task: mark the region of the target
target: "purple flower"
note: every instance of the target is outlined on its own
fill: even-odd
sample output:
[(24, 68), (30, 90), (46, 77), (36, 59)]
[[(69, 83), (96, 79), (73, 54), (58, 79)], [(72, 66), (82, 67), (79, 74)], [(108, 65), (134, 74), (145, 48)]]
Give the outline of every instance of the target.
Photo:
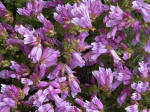
[(0, 78), (4, 79), (9, 78), (17, 78), (15, 77), (20, 78), (16, 76), (18, 75), (14, 73), (14, 72), (6, 70), (2, 70), (1, 72), (0, 70)]
[(13, 85), (10, 86), (10, 85), (1, 84), (2, 88), (1, 86), (1, 93), (13, 99), (18, 99), (19, 93), (19, 91), (20, 89)]
[(38, 109), (38, 110), (35, 111), (37, 112), (54, 112), (54, 110), (52, 106), (50, 105), (52, 104), (43, 104), (45, 105), (41, 105)]
[(65, 69), (68, 75), (68, 79), (69, 85), (71, 89), (71, 93), (72, 97), (75, 97), (77, 94), (81, 92), (81, 88), (80, 88), (78, 79), (73, 75), (73, 71), (71, 69), (67, 64), (65, 67)]
[(134, 105), (129, 106), (125, 108), (126, 112), (138, 112), (138, 105), (134, 104)]
[(110, 11), (108, 16), (106, 16), (104, 21), (106, 21), (106, 27), (113, 27), (119, 24), (120, 24), (120, 23), (123, 19), (124, 12), (121, 10), (119, 6), (111, 6), (110, 9), (112, 11)]
[(125, 60), (127, 60), (131, 57), (131, 53), (130, 53), (126, 51), (126, 52), (123, 53), (123, 57), (121, 57)]
[(140, 71), (141, 75), (143, 78), (147, 78), (148, 76), (148, 64), (143, 62), (144, 61), (140, 62), (139, 63), (140, 67), (137, 69)]
[(41, 44), (40, 44), (36, 46), (32, 48), (32, 49), (29, 55), (28, 56), (31, 60), (32, 58), (34, 63), (39, 62), (40, 59), (42, 54), (42, 48)]
[[(97, 60), (97, 56), (98, 58), (97, 54), (96, 57), (94, 57), (95, 53), (91, 52), (89, 52), (83, 56), (84, 59), (86, 63), (86, 66), (90, 66), (95, 64)], [(93, 55), (93, 60), (92, 58)]]
[(101, 1), (97, 0), (84, 0), (83, 4), (84, 3), (88, 8), (88, 11), (91, 17), (95, 17), (93, 18), (96, 19), (94, 18), (99, 16), (106, 11), (110, 10), (109, 9), (109, 7), (105, 5), (102, 4)]
[(58, 64), (54, 70), (50, 73), (49, 72), (48, 78), (51, 80), (55, 79), (56, 78), (57, 78), (60, 72), (60, 70), (61, 70), (63, 65), (62, 64)]
[(11, 61), (12, 66), (11, 64), (10, 68), (13, 70), (15, 70), (18, 75), (24, 75), (22, 76), (29, 74), (27, 73), (28, 71), (28, 67), (27, 66), (23, 64), (19, 64), (14, 61)]
[(81, 92), (81, 89), (79, 85), (79, 82), (76, 77), (72, 76), (69, 76), (68, 78), (70, 89), (71, 87), (71, 93), (72, 97), (74, 97), (79, 93)]
[(121, 83), (121, 81), (118, 81), (118, 80), (114, 82), (110, 88), (111, 91), (115, 90)]
[(90, 58), (95, 59), (97, 59), (99, 55), (100, 56), (102, 54), (107, 53), (107, 50), (106, 45), (105, 45), (101, 42), (95, 42), (91, 44), (93, 46), (92, 50), (95, 54)]
[(130, 89), (128, 88), (126, 88), (122, 90), (121, 93), (120, 97), (118, 99), (117, 97), (117, 101), (120, 105), (120, 106), (124, 103), (127, 97), (130, 93)]
[(110, 68), (106, 69), (101, 67), (99, 67), (99, 71), (94, 71), (92, 72), (94, 77), (97, 79), (98, 85), (102, 87), (104, 89), (109, 89), (112, 84), (113, 78), (113, 73)]
[(37, 19), (42, 23), (43, 23), (44, 26), (50, 29), (53, 29), (53, 26), (50, 21), (46, 19), (42, 13), (38, 16), (37, 15)]
[[(61, 88), (61, 84), (66, 81), (66, 79), (65, 80), (59, 80), (60, 79), (64, 77), (58, 78), (53, 81), (52, 81), (49, 83), (52, 87), (59, 89)], [(58, 80), (57, 79), (58, 79)], [(64, 86), (65, 86), (65, 85)]]
[(33, 85), (33, 82), (29, 79), (25, 78), (21, 78), (21, 83), (26, 85), (29, 86), (29, 85)]
[(112, 36), (112, 39), (115, 39), (115, 36), (117, 31), (117, 27), (116, 26), (114, 27), (113, 28), (108, 34), (107, 32), (107, 38), (111, 38)]
[(63, 101), (63, 99), (58, 95), (63, 92), (60, 90), (60, 87), (56, 87), (56, 85), (50, 84), (43, 92), (46, 96), (47, 94), (45, 101), (50, 100), (56, 101), (55, 102), (56, 106), (60, 104), (59, 103)]
[(81, 99), (77, 98), (76, 97), (75, 102), (83, 108), (85, 109), (86, 107), (85, 106), (85, 102)]
[(44, 91), (40, 90), (37, 90), (39, 91), (35, 93), (32, 97), (33, 100), (32, 101), (34, 105), (38, 107), (42, 105), (45, 100), (48, 93)]
[(146, 22), (150, 22), (150, 5), (144, 2), (144, 0), (136, 0), (132, 2), (133, 6), (131, 7), (137, 10), (141, 13), (143, 17), (145, 22), (148, 23)]
[(88, 49), (93, 47), (90, 45), (89, 46), (87, 42), (85, 42), (86, 37), (90, 34), (87, 32), (81, 32), (76, 40), (76, 41), (80, 41), (78, 45), (77, 46), (77, 50), (78, 50), (82, 52), (82, 51), (86, 51)]
[(22, 90), (25, 95), (29, 95), (30, 87), (26, 85), (25, 85), (23, 89)]
[(42, 12), (42, 10), (44, 7), (44, 1), (42, 0), (33, 0), (33, 5), (32, 3), (33, 7), (32, 12), (35, 16), (36, 15), (41, 12)]
[(136, 36), (135, 37), (132, 41), (132, 45), (135, 46), (139, 41), (140, 43), (140, 31), (138, 29), (136, 32)]
[[(1, 84), (2, 88), (1, 86), (1, 93), (3, 94), (0, 94), (0, 101), (2, 97), (3, 99), (3, 95), (6, 99), (7, 98), (9, 99), (5, 100), (9, 102), (8, 105), (12, 106), (13, 105), (17, 104), (20, 100), (24, 99), (25, 95), (26, 95), (25, 91), (20, 89), (21, 88), (17, 88), (17, 87), (13, 85), (9, 85)], [(10, 102), (9, 101), (10, 98)]]
[(136, 92), (134, 93), (132, 93), (131, 99), (137, 101), (141, 99), (141, 94), (140, 94)]
[(41, 13), (43, 8), (44, 8), (44, 1), (42, 0), (33, 0), (33, 2), (27, 2), (26, 7), (20, 8), (18, 8), (17, 12), (21, 15), (23, 15), (29, 17), (30, 17), (32, 13), (33, 16), (35, 16), (39, 13)]
[(111, 36), (114, 41), (117, 31), (123, 30), (123, 27), (127, 28), (131, 26), (134, 22), (132, 21), (135, 21), (131, 16), (129, 13), (126, 13), (122, 11), (118, 5), (116, 6), (112, 6), (110, 7), (110, 11), (108, 15), (106, 16), (105, 17), (103, 21), (105, 24), (106, 22), (106, 27), (110, 27), (112, 28), (110, 32), (108, 33), (107, 34), (107, 38), (111, 38)]
[(14, 61), (11, 61), (12, 66), (11, 64), (10, 68), (13, 70), (16, 70), (16, 72), (19, 72), (21, 68), (21, 66)]
[(51, 22), (45, 18), (43, 14), (41, 13), (38, 17), (37, 15), (38, 20), (44, 25), (43, 30), (44, 31), (47, 33), (50, 32), (51, 34), (51, 30), (55, 29), (54, 28)]
[(92, 26), (89, 14), (88, 9), (85, 4), (81, 3), (78, 5), (79, 4), (75, 4), (73, 10), (72, 8), (71, 12), (74, 17), (72, 18), (72, 22), (73, 24), (81, 26), (83, 28), (92, 28)]
[(102, 102), (95, 96), (94, 96), (91, 101), (92, 102), (87, 101), (85, 102), (81, 99), (77, 98), (76, 97), (75, 102), (79, 105), (84, 109), (87, 111), (85, 112), (98, 112), (103, 110), (104, 108)]
[(76, 73), (70, 69), (72, 68), (70, 68), (67, 64), (65, 67), (65, 71), (66, 71), (68, 75), (73, 75), (73, 73)]
[(0, 16), (2, 16), (7, 12), (6, 7), (2, 4), (4, 3), (0, 2)]
[(78, 25), (83, 28), (92, 28), (92, 26), (89, 14), (88, 9), (84, 3), (79, 3), (81, 4), (75, 4), (72, 6), (69, 4), (64, 5), (66, 6), (60, 5), (59, 4), (56, 8), (57, 13), (54, 13), (54, 17), (56, 21), (58, 21), (61, 25), (62, 23), (64, 28), (69, 28), (69, 24), (70, 26), (72, 22), (74, 25)]
[(71, 21), (73, 16), (71, 12), (71, 11), (74, 7), (75, 6), (71, 6), (68, 2), (66, 5), (60, 5), (60, 4), (56, 7), (56, 11), (58, 12), (54, 13), (54, 19), (60, 23), (61, 25), (62, 23), (64, 27), (68, 27), (68, 25)]
[(125, 102), (127, 95), (127, 93), (122, 94), (118, 99), (117, 97), (117, 101), (120, 105), (120, 106)]
[(110, 53), (112, 56), (114, 60), (115, 61), (113, 62), (118, 64), (121, 60), (121, 58), (119, 57), (114, 49), (110, 49), (110, 51), (109, 49)]
[(103, 110), (104, 107), (103, 106), (102, 102), (95, 96), (93, 97), (91, 102), (98, 108), (96, 109)]
[(57, 49), (57, 51), (51, 48), (47, 47), (48, 48), (45, 48), (42, 55), (40, 61), (41, 59), (41, 63), (40, 68), (43, 67), (47, 68), (48, 67), (52, 67), (50, 66), (56, 65), (57, 59), (60, 55), (60, 53)]
[(137, 83), (134, 82), (131, 84), (131, 88), (137, 91), (137, 92), (142, 93), (146, 92), (149, 86), (149, 82), (145, 82), (145, 83), (140, 81)]
[(117, 79), (113, 84), (111, 88), (111, 90), (115, 90), (122, 82), (124, 85), (129, 85), (130, 83), (132, 73), (131, 72), (127, 67), (122, 65), (123, 64), (118, 64), (117, 67), (116, 71), (114, 73), (115, 78)]
[(50, 91), (51, 99), (54, 100), (57, 107), (60, 106), (63, 101), (63, 99), (57, 94), (61, 92), (59, 89), (59, 91), (55, 91), (53, 88), (52, 90), (48, 90)]
[(150, 53), (150, 41), (149, 39), (147, 43), (144, 47), (144, 50), (149, 53)]
[(20, 15), (23, 15), (29, 17), (31, 16), (31, 12), (33, 7), (32, 4), (32, 2), (27, 2), (26, 5), (26, 9), (25, 7), (21, 8), (18, 8), (17, 11)]
[(55, 0), (51, 1), (44, 1), (45, 5), (44, 4), (44, 8), (54, 8), (58, 5), (60, 4), (60, 5), (64, 4), (62, 2), (62, 0)]
[(22, 40), (21, 40), (14, 38), (9, 38), (11, 39), (7, 39), (7, 45), (22, 44), (25, 42)]
[(16, 103), (13, 99), (1, 94), (0, 95), (0, 111), (3, 112), (1, 111), (6, 112), (10, 112), (10, 109), (15, 107), (16, 105)]
[(16, 25), (15, 28), (16, 32), (17, 32), (23, 36), (25, 37), (24, 40), (24, 44), (37, 45), (38, 42), (37, 41), (39, 40), (34, 34), (35, 31), (31, 31), (27, 28), (26, 28), (22, 25)]
[(45, 81), (40, 81), (36, 86), (37, 88), (41, 88), (46, 87), (50, 84), (49, 83)]
[(64, 104), (64, 102), (62, 102), (62, 105), (56, 108), (55, 112), (82, 112), (80, 109), (75, 106), (67, 105)]
[(72, 55), (72, 61), (71, 66), (72, 68), (76, 68), (78, 66), (83, 67), (85, 65), (85, 61), (84, 60), (81, 56), (81, 53), (75, 52), (73, 52)]
[(112, 56), (114, 60), (115, 61), (113, 62), (118, 64), (121, 60), (121, 59), (117, 54), (113, 47), (110, 46), (108, 42), (110, 42), (104, 39), (103, 40), (101, 36), (100, 38), (102, 39), (100, 40), (98, 39), (98, 35), (96, 38), (96, 41), (99, 41), (97, 42), (95, 42), (90, 45), (93, 45), (92, 52), (94, 54), (90, 54), (92, 55), (91, 58), (92, 60), (96, 60), (100, 55), (110, 53)]

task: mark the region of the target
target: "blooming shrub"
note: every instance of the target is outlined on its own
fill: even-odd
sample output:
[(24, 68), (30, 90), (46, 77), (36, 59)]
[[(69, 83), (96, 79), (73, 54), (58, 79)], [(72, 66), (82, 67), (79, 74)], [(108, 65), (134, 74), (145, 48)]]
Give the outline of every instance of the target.
[(150, 61), (150, 1), (148, 0), (53, 0), (49, 1), (43, 0), (2, 0), (0, 3), (0, 80), (1, 84), (0, 95), (0, 112), (150, 112)]

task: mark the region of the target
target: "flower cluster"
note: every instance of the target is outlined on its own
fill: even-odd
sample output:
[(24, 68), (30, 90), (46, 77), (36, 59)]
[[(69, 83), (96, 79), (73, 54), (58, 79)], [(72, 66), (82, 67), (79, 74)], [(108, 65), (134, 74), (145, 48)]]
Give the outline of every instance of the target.
[[(1, 40), (5, 39), (6, 50), (16, 48), (19, 52), (15, 52), (11, 59), (6, 62), (7, 53), (0, 52), (0, 67), (2, 66), (0, 73), (1, 88), (0, 95), (0, 112), (22, 112), (22, 107), (25, 111), (42, 112), (112, 112), (117, 110), (110, 110), (111, 106), (115, 109), (119, 109), (119, 111), (134, 112), (150, 112), (149, 102), (150, 98), (150, 81), (149, 77), (150, 69), (150, 37), (150, 4), (143, 0), (126, 0), (121, 2), (118, 0), (74, 0), (65, 2), (61, 0), (43, 1), (45, 0), (30, 0), (21, 8), (17, 8), (16, 13), (16, 18), (4, 5), (4, 3), (0, 2), (0, 38)], [(36, 25), (29, 22), (23, 22), (24, 19), (35, 21)], [(18, 16), (22, 19), (18, 21)]]

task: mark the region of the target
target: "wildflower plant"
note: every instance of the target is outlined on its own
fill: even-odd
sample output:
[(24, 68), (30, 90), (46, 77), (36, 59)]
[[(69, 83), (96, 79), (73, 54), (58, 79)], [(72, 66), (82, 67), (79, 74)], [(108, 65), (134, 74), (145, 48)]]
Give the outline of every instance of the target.
[(0, 82), (0, 112), (150, 112), (150, 53), (150, 2), (147, 0), (11, 0), (1, 0), (0, 3)]

